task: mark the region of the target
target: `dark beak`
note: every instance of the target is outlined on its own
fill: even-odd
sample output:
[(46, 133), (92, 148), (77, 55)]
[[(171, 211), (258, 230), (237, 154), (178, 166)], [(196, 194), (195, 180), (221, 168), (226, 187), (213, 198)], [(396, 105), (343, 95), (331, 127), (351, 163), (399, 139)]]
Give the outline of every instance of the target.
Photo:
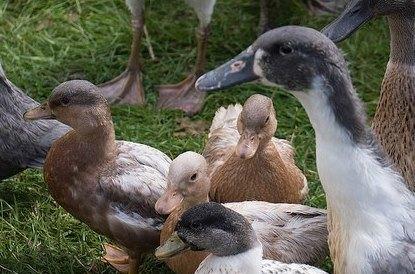
[(253, 81), (259, 78), (254, 72), (253, 69), (255, 56), (255, 52), (249, 48), (234, 58), (223, 65), (201, 76), (197, 81), (195, 86), (197, 90), (207, 92), (224, 89), (244, 83)]
[(46, 102), (41, 105), (35, 108), (29, 110), (25, 112), (23, 116), (26, 121), (29, 121), (43, 119), (54, 119), (56, 118), (52, 112), (47, 102)]
[(334, 21), (323, 29), (322, 32), (335, 43), (341, 42), (347, 38), (362, 25), (369, 21), (374, 17), (374, 13), (370, 6), (370, 1), (366, 0), (350, 0), (350, 1), (341, 15)]

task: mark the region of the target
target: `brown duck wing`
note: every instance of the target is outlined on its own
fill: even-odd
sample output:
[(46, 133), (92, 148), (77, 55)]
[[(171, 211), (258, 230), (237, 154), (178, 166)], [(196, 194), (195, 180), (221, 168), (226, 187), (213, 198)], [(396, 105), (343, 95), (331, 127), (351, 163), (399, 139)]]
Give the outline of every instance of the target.
[(228, 207), (242, 214), (251, 222), (264, 249), (264, 258), (290, 263), (318, 264), (327, 256), (328, 252), (327, 235), (327, 215), (325, 210), (309, 207), (304, 205), (292, 204), (277, 204), (255, 201), (248, 201), (246, 202), (224, 204)]
[(222, 107), (217, 110), (210, 129), (207, 142), (203, 154), (207, 161), (209, 166), (209, 175), (213, 174), (217, 169), (219, 167), (225, 162), (232, 152), (238, 141), (240, 136), (237, 130), (237, 120), (239, 115), (242, 110), (242, 106), (238, 104), (236, 105), (231, 105), (226, 108)]

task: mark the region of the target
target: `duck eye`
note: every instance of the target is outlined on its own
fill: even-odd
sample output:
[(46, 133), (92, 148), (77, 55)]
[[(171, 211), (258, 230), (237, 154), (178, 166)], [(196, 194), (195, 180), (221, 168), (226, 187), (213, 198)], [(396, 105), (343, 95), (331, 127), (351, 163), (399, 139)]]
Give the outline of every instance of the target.
[(194, 174), (189, 178), (193, 181), (196, 180), (197, 176), (197, 173), (196, 173)]
[(67, 106), (68, 105), (70, 100), (69, 99), (68, 97), (63, 97), (60, 101), (61, 105), (63, 106)]
[(280, 51), (279, 49), (281, 55), (287, 55), (292, 53), (293, 52), (293, 48), (287, 45), (284, 45), (280, 47)]

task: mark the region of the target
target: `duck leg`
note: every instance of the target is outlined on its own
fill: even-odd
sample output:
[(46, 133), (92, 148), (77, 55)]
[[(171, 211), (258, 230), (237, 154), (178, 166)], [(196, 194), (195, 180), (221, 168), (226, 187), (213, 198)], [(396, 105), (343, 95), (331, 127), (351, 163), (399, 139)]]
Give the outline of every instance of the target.
[(191, 116), (199, 112), (203, 105), (205, 94), (196, 90), (195, 87), (195, 83), (198, 77), (202, 75), (205, 67), (206, 59), (206, 54), (210, 29), (209, 25), (205, 26), (200, 25), (196, 31), (197, 43), (197, 57), (195, 66), (192, 73), (184, 80), (178, 84), (170, 85), (163, 85), (157, 87), (159, 95), (157, 106), (158, 108), (171, 109), (182, 109), (187, 115)]
[(127, 69), (117, 77), (110, 81), (101, 85), (100, 86), (103, 94), (108, 100), (112, 104), (145, 105), (145, 97), (142, 82), (140, 58), (140, 49), (144, 23), (144, 5), (137, 4), (136, 6), (130, 7), (132, 12), (132, 21), (133, 39), (131, 47), (131, 53), (128, 62)]
[(272, 29), (273, 29), (272, 25), (270, 21), (270, 15), (269, 17), (270, 11), (270, 4), (271, 0), (260, 0), (260, 16), (258, 28), (258, 34), (260, 35)]
[(305, 0), (307, 6), (310, 12), (315, 15), (319, 15), (336, 14), (340, 12), (344, 7), (346, 2), (346, 0)]
[(108, 244), (104, 244), (103, 247), (105, 251), (105, 255), (101, 258), (107, 262), (118, 271), (122, 273), (128, 273), (130, 268), (129, 269), (130, 263), (130, 258), (128, 254), (125, 251), (118, 247), (114, 245)]

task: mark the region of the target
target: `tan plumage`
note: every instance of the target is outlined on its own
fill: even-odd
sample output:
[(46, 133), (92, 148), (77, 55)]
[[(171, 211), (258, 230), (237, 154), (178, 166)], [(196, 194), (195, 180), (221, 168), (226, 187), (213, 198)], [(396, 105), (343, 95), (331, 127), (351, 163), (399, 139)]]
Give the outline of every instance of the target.
[(293, 150), (288, 141), (273, 137), (277, 127), (277, 121), (275, 117), (275, 113), (271, 99), (258, 94), (250, 97), (243, 106), (237, 105), (219, 109), (214, 117), (203, 155), (209, 164), (209, 175), (212, 181), (210, 196), (213, 201), (224, 202), (230, 202), (250, 200), (256, 200), (274, 202), (301, 203), (308, 192), (307, 181), (305, 177), (295, 164)]
[[(226, 203), (225, 206), (243, 215), (252, 225), (264, 249), (264, 258), (277, 260), (281, 262), (291, 263), (295, 262), (299, 263), (314, 264), (319, 263), (326, 255), (328, 251), (327, 243), (326, 214), (325, 210), (318, 209), (296, 204), (276, 204), (258, 201), (246, 201), (235, 203)], [(163, 214), (170, 214), (166, 221), (162, 231), (160, 240), (162, 244), (171, 236), (181, 215), (188, 209), (198, 204), (207, 202), (210, 184), (206, 160), (199, 154), (192, 152), (187, 152), (178, 156), (172, 163), (169, 170), (167, 190), (156, 204), (156, 210)], [(206, 257), (207, 253), (189, 251), (167, 260), (169, 267), (177, 273), (193, 273), (201, 261)]]

